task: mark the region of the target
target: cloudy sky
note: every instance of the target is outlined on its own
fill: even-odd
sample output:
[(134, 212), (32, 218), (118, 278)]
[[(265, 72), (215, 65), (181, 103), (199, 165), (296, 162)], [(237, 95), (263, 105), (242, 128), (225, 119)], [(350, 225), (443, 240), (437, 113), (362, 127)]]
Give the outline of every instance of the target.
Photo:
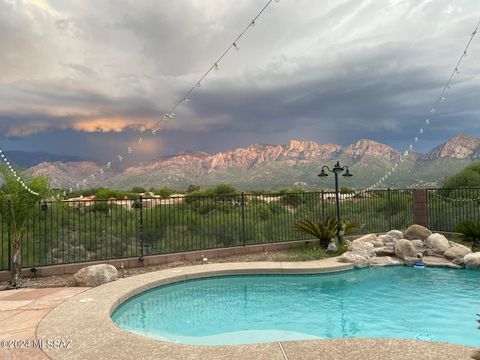
[[(399, 150), (406, 149), (421, 127), (425, 129), (417, 148), (424, 151), (460, 132), (480, 136), (480, 35), (475, 37), (444, 102), (440, 104), (428, 127), (423, 125), (430, 109), (449, 77), (480, 17), (479, 0), (283, 0), (271, 4), (257, 22), (238, 43), (241, 51), (232, 51), (189, 97), (190, 102), (177, 108), (175, 118), (165, 123), (154, 137), (149, 130), (183, 95), (209, 67), (265, 4), (263, 0), (0, 0), (0, 143), (7, 150), (47, 151), (52, 153), (75, 155), (103, 161), (125, 152), (129, 145), (134, 148), (133, 162), (187, 150), (215, 152), (256, 143), (287, 143), (291, 138), (347, 145), (361, 138), (373, 139), (390, 145)], [(141, 146), (136, 143), (139, 136), (145, 140)]]

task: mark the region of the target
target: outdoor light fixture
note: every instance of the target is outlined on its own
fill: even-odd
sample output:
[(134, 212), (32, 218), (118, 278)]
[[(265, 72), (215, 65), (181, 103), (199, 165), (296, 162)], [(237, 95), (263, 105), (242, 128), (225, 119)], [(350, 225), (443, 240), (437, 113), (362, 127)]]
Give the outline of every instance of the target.
[[(335, 177), (335, 181), (336, 213), (336, 217), (339, 224), (340, 221), (340, 213), (339, 198), (339, 194), (338, 175), (345, 171), (345, 172), (342, 176), (346, 177), (350, 177), (354, 176), (350, 172), (348, 166), (344, 165), (344, 166), (340, 165), (338, 160), (331, 170), (327, 165), (322, 166), (321, 172), (317, 175), (320, 177), (325, 177), (330, 176), (325, 172), (325, 168), (329, 172), (333, 173)], [(337, 240), (339, 237), (340, 227), (337, 230)]]

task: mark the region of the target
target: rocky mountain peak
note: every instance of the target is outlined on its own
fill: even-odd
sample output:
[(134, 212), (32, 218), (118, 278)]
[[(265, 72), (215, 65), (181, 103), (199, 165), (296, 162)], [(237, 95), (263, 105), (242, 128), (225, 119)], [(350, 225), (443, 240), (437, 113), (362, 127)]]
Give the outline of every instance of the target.
[(398, 160), (401, 154), (389, 146), (372, 140), (362, 139), (349, 146), (344, 150), (345, 154), (351, 156), (355, 160), (366, 156), (382, 158), (391, 161)]
[(461, 134), (452, 138), (443, 144), (436, 147), (425, 155), (424, 159), (428, 160), (432, 160), (440, 158), (467, 159), (474, 157), (480, 152), (480, 139), (467, 135)]

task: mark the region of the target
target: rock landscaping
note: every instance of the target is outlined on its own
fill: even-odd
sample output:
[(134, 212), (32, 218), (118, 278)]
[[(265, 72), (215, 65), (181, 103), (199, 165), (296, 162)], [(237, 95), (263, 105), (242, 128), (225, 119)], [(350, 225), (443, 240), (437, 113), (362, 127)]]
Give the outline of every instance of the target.
[(353, 263), (355, 268), (360, 268), (372, 266), (405, 265), (412, 265), (421, 259), (428, 266), (441, 266), (455, 268), (471, 268), (480, 269), (480, 252), (473, 253), (468, 247), (448, 240), (444, 235), (437, 233), (433, 233), (428, 229), (420, 225), (415, 224), (411, 226), (403, 232), (398, 230), (393, 230), (381, 235), (371, 234), (365, 235), (351, 241), (347, 241), (347, 245), (348, 251), (341, 255), (337, 260), (341, 262)]

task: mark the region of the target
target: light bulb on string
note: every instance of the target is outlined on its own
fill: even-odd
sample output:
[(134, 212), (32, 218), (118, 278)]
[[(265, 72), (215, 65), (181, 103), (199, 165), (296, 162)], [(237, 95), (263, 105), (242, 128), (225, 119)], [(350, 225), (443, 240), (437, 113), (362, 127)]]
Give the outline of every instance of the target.
[(111, 162), (108, 162), (106, 166), (109, 170), (111, 167)]
[(441, 96), (440, 99), (441, 102), (445, 102), (446, 98), (443, 96)]
[(233, 45), (234, 49), (237, 51), (241, 50), (240, 49), (238, 45), (234, 42)]
[(156, 135), (157, 131), (157, 130), (154, 129), (151, 131), (152, 135)]
[(117, 157), (120, 162), (122, 162), (124, 159), (122, 155), (118, 155)]
[(419, 142), (419, 138), (417, 137), (415, 137), (414, 140), (417, 144)]
[(137, 144), (142, 144), (143, 143), (143, 139), (141, 138), (142, 137), (138, 138), (137, 142), (139, 143)]
[(214, 66), (215, 71), (219, 71), (219, 68), (218, 63), (215, 63)]
[(131, 148), (130, 145), (127, 149), (128, 154), (132, 154), (133, 152), (132, 146)]
[(429, 118), (425, 119), (425, 124), (428, 125), (430, 124), (430, 120), (428, 119)]
[(465, 50), (463, 55), (464, 55), (465, 58), (467, 55), (467, 50)]
[(458, 67), (455, 68), (455, 73), (459, 74), (460, 73), (460, 69), (459, 71)]
[(189, 103), (191, 101), (189, 99), (185, 97), (183, 100), (185, 103)]
[(175, 113), (166, 113), (165, 116), (170, 119), (173, 119), (175, 115)]
[(252, 20), (250, 24), (250, 26), (254, 27), (255, 25), (255, 20)]
[(424, 133), (424, 129), (422, 127), (421, 129), (420, 127), (419, 134), (423, 134)]
[(199, 82), (197, 82), (196, 86), (199, 87), (201, 87), (201, 83)]

